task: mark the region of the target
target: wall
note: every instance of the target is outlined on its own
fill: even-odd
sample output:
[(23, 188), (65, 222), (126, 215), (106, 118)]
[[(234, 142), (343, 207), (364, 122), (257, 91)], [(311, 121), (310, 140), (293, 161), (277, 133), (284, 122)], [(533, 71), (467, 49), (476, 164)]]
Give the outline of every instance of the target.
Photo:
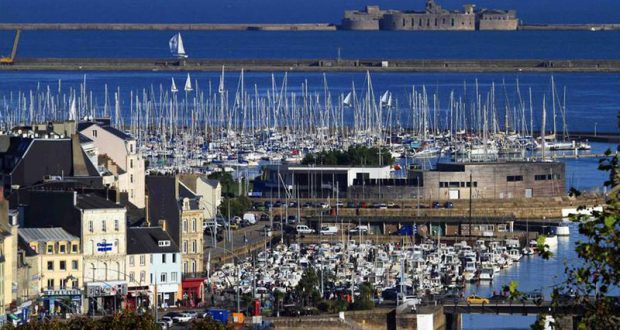
[(385, 30), (404, 31), (433, 31), (442, 30), (473, 31), (476, 27), (476, 23), (475, 15), (471, 14), (441, 13), (400, 13), (386, 14), (381, 21), (381, 28)]
[[(119, 280), (124, 280), (126, 251), (126, 212), (125, 208), (104, 209), (82, 210), (82, 243), (84, 247), (84, 282)], [(105, 239), (105, 243), (112, 243), (112, 251), (102, 252), (97, 251), (97, 243), (102, 243)], [(119, 220), (119, 228), (115, 231), (114, 220)], [(94, 231), (90, 233), (89, 226), (91, 220), (94, 226)], [(102, 221), (106, 221), (106, 230), (103, 231)]]
[[(181, 214), (181, 240), (180, 249), (182, 257), (182, 272), (186, 274), (190, 273), (201, 273), (204, 271), (203, 266), (203, 222), (203, 210), (183, 210)], [(193, 251), (193, 242), (196, 242), (196, 251)], [(193, 222), (195, 220), (196, 224), (194, 229)], [(195, 264), (195, 272), (194, 271), (192, 265)], [(184, 226), (186, 222), (188, 226)]]
[[(79, 239), (69, 241), (59, 241), (37, 242), (31, 242), (30, 245), (38, 254), (39, 281), (38, 286), (44, 290), (59, 290), (61, 287), (61, 281), (67, 280), (69, 276), (75, 278), (66, 282), (66, 289), (73, 288), (73, 280), (77, 281), (77, 288), (81, 288), (83, 284), (83, 261)], [(49, 288), (47, 284), (51, 278), (54, 282), (54, 286)], [(60, 269), (61, 260), (65, 262), (65, 270)], [(48, 262), (52, 262), (53, 270), (48, 270)], [(61, 245), (65, 246), (65, 252), (61, 254), (60, 249)], [(72, 245), (77, 245), (77, 252), (73, 252)], [(48, 253), (48, 246), (52, 246), (52, 253)], [(77, 262), (77, 269), (73, 268), (73, 261)]]
[[(182, 258), (180, 253), (159, 253), (157, 254), (153, 254), (153, 262), (150, 268), (150, 273), (153, 277), (154, 281), (151, 286), (151, 291), (153, 292), (157, 291), (159, 297), (163, 297), (164, 299), (169, 298), (167, 302), (171, 306), (177, 298), (179, 298), (178, 294), (181, 290), (181, 281), (182, 275), (181, 262)], [(162, 283), (161, 278), (162, 273), (166, 273), (166, 281)], [(166, 262), (162, 262), (162, 255), (166, 255)], [(162, 301), (158, 298), (158, 304), (161, 305)]]

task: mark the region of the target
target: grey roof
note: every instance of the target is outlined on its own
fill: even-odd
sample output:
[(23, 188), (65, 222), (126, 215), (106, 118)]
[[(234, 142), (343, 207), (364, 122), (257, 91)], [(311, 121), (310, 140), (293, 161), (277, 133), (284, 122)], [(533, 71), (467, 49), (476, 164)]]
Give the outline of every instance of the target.
[[(172, 237), (160, 227), (129, 227), (127, 230), (127, 254), (139, 254), (162, 253), (174, 253), (179, 252), (179, 249)], [(159, 241), (170, 241), (170, 246), (160, 247), (158, 244)]]
[(62, 228), (58, 227), (52, 228), (18, 228), (18, 235), (28, 243), (33, 242), (60, 241), (68, 241), (80, 239), (76, 236), (72, 235), (66, 231)]
[(131, 140), (134, 138), (130, 136), (130, 135), (115, 128), (110, 126), (103, 126), (102, 128), (109, 132), (110, 133), (124, 140)]
[(126, 208), (122, 205), (117, 204), (112, 201), (103, 198), (94, 194), (91, 193), (87, 194), (77, 194), (77, 202), (76, 207), (80, 209), (123, 209)]

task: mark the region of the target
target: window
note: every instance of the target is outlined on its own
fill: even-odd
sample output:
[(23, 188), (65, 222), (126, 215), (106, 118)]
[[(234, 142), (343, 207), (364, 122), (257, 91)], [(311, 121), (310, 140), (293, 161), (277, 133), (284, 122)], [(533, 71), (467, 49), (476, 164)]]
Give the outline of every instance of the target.
[(72, 244), (72, 253), (78, 253), (78, 245), (76, 244)]
[(47, 282), (47, 289), (49, 290), (53, 290), (54, 288), (54, 279), (48, 279)]
[(135, 276), (133, 271), (132, 270), (129, 274), (129, 282), (135, 282)]
[(171, 272), (171, 282), (176, 282), (177, 280), (177, 273), (175, 272)]
[(53, 261), (48, 261), (47, 264), (47, 270), (54, 270)]
[(130, 149), (130, 153), (133, 153), (134, 151), (134, 145), (132, 144), (129, 145)]
[(172, 263), (176, 263), (176, 255), (174, 252), (172, 255)]
[(129, 264), (130, 266), (134, 266), (135, 264), (135, 259), (133, 255), (129, 256)]
[(130, 165), (129, 163), (130, 166), (128, 167), (133, 168), (133, 159), (130, 159)]
[(92, 130), (92, 136), (96, 138), (97, 136), (97, 130)]
[(166, 247), (171, 246), (171, 244), (169, 240), (159, 240), (158, 242), (158, 246), (161, 247)]
[(150, 273), (150, 284), (153, 284), (153, 275), (154, 274)]
[(153, 262), (153, 254), (150, 254), (150, 263), (152, 266)]
[(194, 217), (192, 220), (192, 232), (196, 232), (196, 220)]
[(120, 229), (120, 224), (119, 220), (114, 220), (114, 227), (115, 231), (119, 231)]
[(186, 260), (184, 263), (183, 261), (183, 265), (184, 273), (188, 273), (188, 264)]
[(460, 183), (458, 182), (450, 182), (449, 185), (450, 188), (458, 188), (460, 185)]
[(66, 246), (63, 244), (59, 246), (60, 250), (61, 255), (62, 254), (66, 253)]
[(183, 252), (186, 253), (188, 252), (188, 242), (189, 241), (185, 240), (183, 242)]
[(145, 280), (145, 271), (141, 271), (140, 274), (140, 283), (144, 282)]
[(183, 232), (187, 232), (188, 230), (188, 225), (187, 220), (183, 220)]
[(166, 261), (166, 254), (162, 254), (162, 263), (164, 263), (165, 265)]
[(104, 220), (102, 220), (102, 231), (105, 232), (106, 232), (106, 221)]
[(47, 245), (47, 254), (53, 254), (53, 245)]
[(68, 280), (65, 280), (61, 279), (60, 282), (60, 289), (63, 290), (64, 290), (66, 286), (66, 281)]
[(130, 183), (134, 183), (133, 174), (130, 174)]
[(191, 262), (192, 269), (192, 273), (195, 273), (196, 271), (196, 263), (193, 259)]
[(162, 283), (168, 282), (167, 281), (167, 275), (164, 271), (162, 274), (161, 272), (160, 279)]
[(89, 221), (89, 232), (94, 232), (94, 228), (93, 221)]
[(197, 247), (197, 245), (196, 240), (192, 240), (192, 253), (196, 253)]
[(77, 260), (73, 260), (72, 263), (72, 269), (74, 270), (78, 270), (79, 266), (78, 268), (78, 262)]
[(59, 266), (59, 267), (61, 271), (65, 271), (66, 269), (66, 261), (62, 260), (64, 261), (60, 261)]
[(72, 283), (72, 288), (74, 289), (78, 289), (79, 287), (79, 280), (75, 279), (77, 280), (73, 280)]
[(507, 182), (514, 182), (523, 181), (523, 176), (521, 175), (517, 175), (519, 176), (507, 176)]
[(140, 255), (140, 264), (141, 266), (145, 265), (145, 257), (144, 255)]

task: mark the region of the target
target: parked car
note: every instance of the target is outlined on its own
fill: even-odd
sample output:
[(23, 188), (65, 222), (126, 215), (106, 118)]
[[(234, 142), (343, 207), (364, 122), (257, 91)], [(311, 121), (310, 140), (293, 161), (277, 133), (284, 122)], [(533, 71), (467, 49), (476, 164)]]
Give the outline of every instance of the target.
[(533, 290), (535, 291), (528, 292), (523, 295), (522, 300), (532, 302), (536, 304), (540, 304), (544, 299), (541, 291), (539, 290)]
[(347, 208), (355, 208), (356, 206), (354, 202), (347, 202), (346, 207)]
[(335, 226), (323, 226), (322, 228), (321, 226), (320, 233), (322, 235), (336, 235), (338, 232), (338, 228)]
[(432, 208), (436, 209), (441, 208), (441, 204), (437, 201), (433, 201), (432, 204)]
[(324, 202), (321, 202), (319, 205), (320, 207), (324, 209), (328, 209), (329, 208), (329, 204)]
[(508, 297), (504, 295), (498, 294), (496, 294), (489, 297), (489, 301), (493, 303), (503, 303), (507, 301), (508, 299)]
[(176, 323), (187, 323), (191, 321), (193, 319), (191, 314), (189, 313), (179, 313), (179, 315), (173, 317), (173, 321)]
[(444, 204), (444, 208), (449, 209), (450, 209), (454, 208), (454, 204), (453, 203), (448, 201), (449, 202), (445, 202)]
[(297, 216), (293, 215), (289, 215), (287, 219), (287, 224), (292, 225), (296, 224), (298, 223), (298, 219)]
[(367, 225), (359, 225), (354, 228), (349, 230), (349, 233), (353, 234), (357, 234), (359, 233), (364, 234), (368, 233), (369, 229)]
[(245, 213), (243, 216), (243, 220), (244, 220), (251, 225), (256, 224), (257, 220), (256, 219), (256, 215), (252, 213)]
[(173, 323), (171, 324), (178, 323), (177, 317), (182, 316), (182, 314), (178, 312), (168, 312), (170, 313), (166, 313), (162, 318), (162, 320), (168, 320)]
[[(163, 316), (158, 323), (158, 324), (162, 325), (162, 328), (165, 329), (166, 329), (172, 326), (174, 322), (173, 322), (172, 318), (167, 316)], [(161, 324), (165, 324), (165, 328), (163, 325)]]
[(299, 234), (311, 234), (315, 233), (315, 230), (312, 229), (305, 225), (297, 225), (295, 228), (296, 233)]
[(268, 221), (270, 220), (269, 215), (268, 215), (264, 213), (260, 215), (259, 221)]
[(489, 304), (489, 299), (475, 295), (472, 295), (468, 297), (467, 298), (466, 300), (468, 304)]

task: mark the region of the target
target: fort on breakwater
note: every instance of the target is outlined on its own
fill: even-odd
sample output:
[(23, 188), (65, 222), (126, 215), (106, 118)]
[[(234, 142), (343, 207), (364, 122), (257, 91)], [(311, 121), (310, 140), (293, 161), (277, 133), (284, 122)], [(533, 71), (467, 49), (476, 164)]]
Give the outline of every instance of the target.
[(243, 69), (247, 71), (288, 71), (311, 72), (363, 72), (367, 71), (376, 72), (620, 72), (620, 60), (547, 60), (539, 59), (505, 60), (498, 59), (486, 60), (451, 60), (435, 59), (429, 60), (419, 59), (397, 60), (349, 60), (327, 59), (187, 59), (183, 60), (171, 59), (85, 58), (21, 58), (17, 57), (13, 65), (0, 65), (0, 71), (126, 71), (130, 70), (147, 71), (220, 71), (223, 65), (229, 72)]

